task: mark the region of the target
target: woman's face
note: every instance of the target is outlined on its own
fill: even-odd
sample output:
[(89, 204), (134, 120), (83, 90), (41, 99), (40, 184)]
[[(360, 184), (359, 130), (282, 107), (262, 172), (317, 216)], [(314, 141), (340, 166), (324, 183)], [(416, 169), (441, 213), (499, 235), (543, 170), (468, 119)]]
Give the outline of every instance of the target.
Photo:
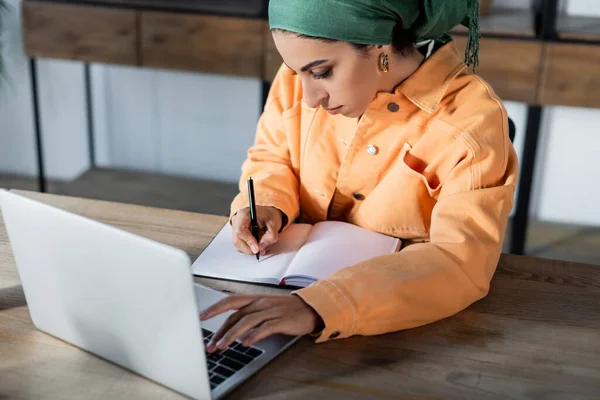
[(302, 83), (304, 99), (308, 106), (315, 108), (320, 106), (333, 114), (341, 114), (347, 117), (359, 117), (364, 113), (370, 103), (375, 97), (381, 85), (382, 72), (378, 69), (380, 53), (389, 50), (375, 46), (370, 47), (368, 51), (362, 54), (346, 42), (336, 42), (328, 43), (313, 39), (300, 37), (286, 32), (274, 31), (273, 36), (277, 48), (287, 66), (293, 70), (299, 77)]

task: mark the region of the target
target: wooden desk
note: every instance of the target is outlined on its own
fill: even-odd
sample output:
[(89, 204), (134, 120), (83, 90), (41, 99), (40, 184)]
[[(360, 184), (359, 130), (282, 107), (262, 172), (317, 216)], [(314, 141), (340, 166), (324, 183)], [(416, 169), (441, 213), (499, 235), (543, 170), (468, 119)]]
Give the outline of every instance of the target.
[[(309, 337), (300, 341), (228, 397), (232, 399), (268, 398), (273, 399), (399, 399), (570, 398), (592, 398), (600, 394), (600, 267), (517, 256), (503, 256), (488, 297), (455, 316), (421, 328), (375, 337), (356, 337), (316, 345)], [(0, 221), (0, 398), (101, 399), (154, 399), (181, 398), (175, 393), (38, 331), (32, 326), (2, 221)], [(220, 217), (26, 192), (19, 192), (31, 197), (182, 249), (195, 259), (226, 220)], [(209, 286), (239, 292), (278, 291), (270, 288), (198, 279)]]

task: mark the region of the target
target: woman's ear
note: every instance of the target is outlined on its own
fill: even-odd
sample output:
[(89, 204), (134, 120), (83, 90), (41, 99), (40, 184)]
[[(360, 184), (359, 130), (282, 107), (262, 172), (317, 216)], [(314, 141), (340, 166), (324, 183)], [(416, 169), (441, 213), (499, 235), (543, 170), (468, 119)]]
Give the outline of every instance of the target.
[(390, 55), (391, 55), (392, 48), (391, 45), (376, 45), (369, 48), (369, 56), (374, 57), (378, 57), (383, 53)]

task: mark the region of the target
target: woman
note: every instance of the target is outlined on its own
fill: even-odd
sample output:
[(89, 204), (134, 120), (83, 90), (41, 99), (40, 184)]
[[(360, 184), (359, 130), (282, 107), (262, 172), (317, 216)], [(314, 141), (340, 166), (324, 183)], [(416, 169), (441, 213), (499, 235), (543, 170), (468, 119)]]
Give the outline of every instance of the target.
[[(500, 100), (486, 82), (466, 69), (477, 62), (478, 32), (478, 2), (466, 0), (270, 0), (269, 17), (274, 41), (285, 63), (274, 80), (254, 144), (243, 167), (239, 194), (232, 203), (231, 217), (237, 249), (249, 254), (266, 251), (277, 239), (278, 233), (297, 218), (310, 224), (325, 219), (342, 220), (401, 239), (406, 244), (401, 251), (347, 267), (329, 277), (286, 296), (233, 296), (202, 312), (202, 320), (227, 311), (235, 310), (206, 349), (213, 351), (241, 338), (246, 346), (274, 333), (315, 335), (318, 342), (355, 335), (373, 335), (420, 326), (453, 315), (486, 295), (498, 261), (517, 179), (517, 159), (507, 132), (507, 115)], [(249, 232), (248, 198), (244, 188), (248, 175), (254, 177), (259, 223), (265, 232), (259, 244)], [(446, 32), (461, 23), (471, 30), (464, 63)]]

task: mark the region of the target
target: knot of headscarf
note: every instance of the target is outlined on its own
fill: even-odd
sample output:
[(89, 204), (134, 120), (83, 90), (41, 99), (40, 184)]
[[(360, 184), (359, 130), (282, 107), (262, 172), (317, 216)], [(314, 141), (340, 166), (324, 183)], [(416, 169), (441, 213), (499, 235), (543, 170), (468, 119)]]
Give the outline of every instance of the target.
[(456, 25), (463, 25), (469, 29), (469, 36), (465, 56), (465, 64), (474, 66), (478, 65), (479, 33), (479, 0), (269, 0), (269, 19), (271, 29), (281, 29), (315, 37), (319, 37), (362, 44), (382, 45), (391, 44), (394, 30), (399, 24), (401, 29), (410, 31), (418, 41), (427, 40), (449, 40), (447, 33)]

